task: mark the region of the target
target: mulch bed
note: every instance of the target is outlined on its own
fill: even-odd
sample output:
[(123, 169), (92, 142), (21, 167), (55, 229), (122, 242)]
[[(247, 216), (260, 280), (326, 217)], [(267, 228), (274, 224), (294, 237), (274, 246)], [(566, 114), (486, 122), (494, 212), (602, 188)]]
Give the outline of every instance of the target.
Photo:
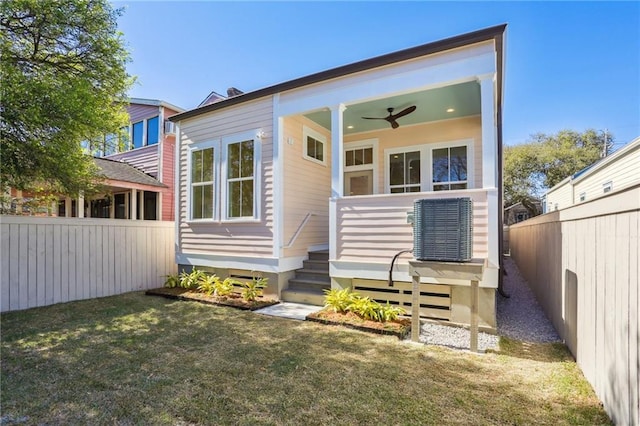
[(172, 299), (192, 301), (209, 304), (227, 306), (239, 309), (252, 311), (277, 304), (280, 302), (273, 299), (261, 297), (254, 301), (246, 301), (238, 294), (223, 297), (213, 296), (209, 296), (203, 293), (197, 292), (187, 289), (177, 287), (173, 288), (168, 288), (164, 287), (162, 288), (148, 290), (144, 293), (148, 295), (160, 296)]
[(321, 310), (321, 311), (309, 314), (306, 318), (307, 320), (330, 325), (339, 325), (358, 330), (368, 332), (379, 334), (396, 336), (400, 339), (404, 339), (409, 334), (410, 330), (411, 320), (404, 318), (398, 319), (394, 321), (382, 322), (367, 320), (351, 312), (343, 313), (336, 313), (330, 310)]

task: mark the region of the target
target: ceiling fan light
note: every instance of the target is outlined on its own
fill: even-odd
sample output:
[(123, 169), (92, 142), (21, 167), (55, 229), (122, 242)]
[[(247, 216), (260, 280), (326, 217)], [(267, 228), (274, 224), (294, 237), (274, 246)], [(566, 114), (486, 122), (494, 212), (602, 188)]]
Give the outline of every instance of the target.
[(455, 111), (455, 109), (453, 108), (449, 108), (445, 111), (448, 113), (451, 113)]

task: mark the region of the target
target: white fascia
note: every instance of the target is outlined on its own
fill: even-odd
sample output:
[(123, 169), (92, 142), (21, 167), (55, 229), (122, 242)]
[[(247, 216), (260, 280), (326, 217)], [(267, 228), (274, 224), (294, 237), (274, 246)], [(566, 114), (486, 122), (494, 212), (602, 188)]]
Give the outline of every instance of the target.
[(404, 71), (399, 69), (398, 73), (377, 78), (373, 76), (365, 76), (358, 81), (321, 91), (316, 91), (308, 95), (294, 91), (285, 98), (281, 97), (279, 104), (279, 113), (284, 116), (298, 114), (302, 112), (321, 109), (331, 105), (348, 104), (385, 97), (396, 94), (441, 87), (452, 84), (476, 80), (477, 76), (495, 72), (495, 54), (491, 52), (460, 60)]

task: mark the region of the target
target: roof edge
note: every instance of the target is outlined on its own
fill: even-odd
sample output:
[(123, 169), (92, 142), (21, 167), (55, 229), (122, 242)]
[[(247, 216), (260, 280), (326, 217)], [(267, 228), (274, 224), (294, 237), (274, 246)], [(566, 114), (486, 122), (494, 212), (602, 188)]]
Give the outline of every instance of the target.
[(169, 108), (176, 111), (180, 113), (186, 112), (187, 110), (178, 106), (172, 104), (168, 102), (161, 100), (154, 99), (138, 98), (132, 97), (128, 99), (129, 104), (137, 104), (153, 106), (160, 106)]
[[(502, 38), (508, 24), (501, 24), (490, 27), (401, 50), (323, 71), (253, 91), (215, 103), (196, 108), (173, 116), (167, 119), (175, 122), (234, 105), (246, 102), (285, 91), (367, 70), (449, 50), (485, 41), (496, 40), (500, 45), (499, 50), (502, 57)], [(501, 69), (503, 58), (499, 57)]]

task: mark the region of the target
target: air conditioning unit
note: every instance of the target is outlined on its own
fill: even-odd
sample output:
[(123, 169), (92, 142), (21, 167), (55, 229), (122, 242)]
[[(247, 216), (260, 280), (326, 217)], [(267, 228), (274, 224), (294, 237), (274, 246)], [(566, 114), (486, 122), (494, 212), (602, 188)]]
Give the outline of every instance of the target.
[(473, 249), (473, 207), (471, 198), (461, 198), (422, 199), (414, 201), (413, 235), (414, 239), (414, 257), (419, 260), (464, 262), (471, 260)]
[(175, 134), (175, 123), (167, 120), (164, 123), (164, 133), (167, 134)]

